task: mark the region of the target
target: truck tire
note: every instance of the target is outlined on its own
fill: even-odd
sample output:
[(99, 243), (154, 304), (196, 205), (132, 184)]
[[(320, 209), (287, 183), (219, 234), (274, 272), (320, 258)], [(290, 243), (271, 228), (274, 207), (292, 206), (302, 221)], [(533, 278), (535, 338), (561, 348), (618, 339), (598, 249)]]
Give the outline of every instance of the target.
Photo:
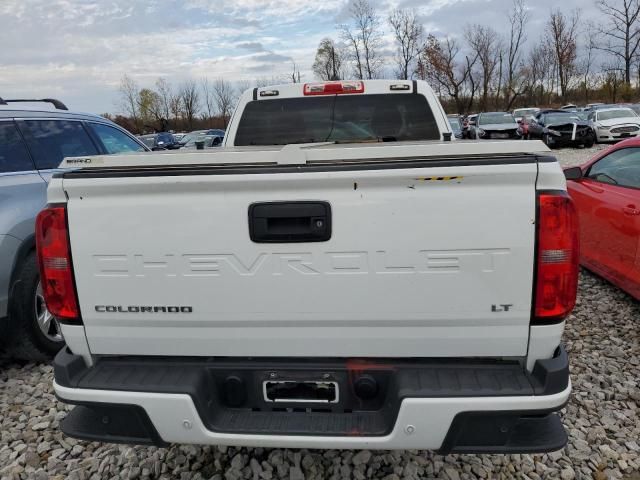
[(13, 291), (10, 315), (10, 338), (6, 349), (11, 357), (22, 360), (39, 361), (47, 361), (63, 347), (64, 342), (59, 325), (46, 308), (40, 285), (40, 277), (37, 265), (35, 252), (31, 252), (25, 259), (19, 270), (16, 283)]

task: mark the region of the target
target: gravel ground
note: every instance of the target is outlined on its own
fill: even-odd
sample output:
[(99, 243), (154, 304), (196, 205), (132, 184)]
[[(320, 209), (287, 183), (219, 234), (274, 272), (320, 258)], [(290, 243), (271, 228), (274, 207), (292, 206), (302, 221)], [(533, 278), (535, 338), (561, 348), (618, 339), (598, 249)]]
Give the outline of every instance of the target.
[(593, 147), (588, 149), (584, 148), (575, 148), (577, 149), (569, 148), (556, 150), (552, 150), (551, 154), (555, 156), (563, 166), (574, 166), (582, 164), (598, 152), (608, 147), (608, 145), (601, 144), (597, 144)]
[[(565, 339), (569, 351), (574, 392), (563, 416), (570, 438), (565, 450), (543, 455), (451, 455), (445, 457), (422, 451), (363, 451), (262, 449), (186, 446), (173, 446), (167, 449), (121, 446), (78, 441), (62, 436), (57, 427), (69, 408), (57, 402), (52, 391), (52, 367), (42, 364), (19, 365), (0, 359), (0, 479), (7, 479), (166, 479), (266, 480), (275, 479), (363, 479), (376, 478), (391, 480), (426, 478), (451, 479), (614, 479), (640, 480), (640, 364), (638, 323), (640, 304), (606, 282), (586, 272), (582, 272), (577, 308), (568, 320)], [(566, 150), (554, 152), (564, 165), (577, 164), (587, 159), (598, 147), (587, 150)]]

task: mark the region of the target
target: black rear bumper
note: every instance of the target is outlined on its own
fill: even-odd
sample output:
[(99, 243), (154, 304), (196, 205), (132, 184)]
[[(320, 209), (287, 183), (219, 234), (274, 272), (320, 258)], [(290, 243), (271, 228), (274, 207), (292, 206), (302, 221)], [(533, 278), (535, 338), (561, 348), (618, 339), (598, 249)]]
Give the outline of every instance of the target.
[[(65, 349), (56, 356), (54, 366), (56, 383), (61, 386), (78, 389), (160, 393), (182, 393), (190, 396), (204, 425), (211, 431), (230, 434), (330, 436), (380, 436), (389, 434), (394, 427), (402, 400), (412, 398), (487, 397), (552, 395), (565, 391), (569, 384), (568, 356), (561, 346), (552, 359), (537, 362), (532, 373), (528, 373), (516, 362), (490, 362), (431, 359), (414, 360), (380, 359), (375, 361), (275, 359), (224, 359), (103, 357), (98, 359), (93, 367), (86, 368), (83, 360)], [(566, 435), (558, 417), (550, 411), (502, 411), (477, 412), (469, 411), (456, 416), (441, 448), (441, 452), (538, 452), (556, 450), (566, 444)], [(164, 444), (144, 410), (138, 406), (89, 403), (78, 406), (61, 424), (62, 430), (71, 436), (92, 440), (159, 445)], [(329, 380), (340, 386), (340, 400), (334, 404), (270, 403), (264, 400), (262, 383), (269, 378)], [(363, 377), (368, 381), (369, 390), (358, 387)]]

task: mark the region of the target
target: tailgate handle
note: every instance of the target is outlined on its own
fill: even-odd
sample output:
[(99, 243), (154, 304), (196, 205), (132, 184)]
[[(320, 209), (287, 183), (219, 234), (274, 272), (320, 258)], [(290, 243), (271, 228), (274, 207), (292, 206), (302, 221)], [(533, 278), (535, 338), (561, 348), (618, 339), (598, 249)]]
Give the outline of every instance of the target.
[(322, 242), (331, 239), (331, 208), (328, 202), (320, 201), (299, 201), (295, 202), (271, 202), (255, 203), (249, 206), (249, 228), (251, 240), (257, 243), (285, 243), (308, 242)]

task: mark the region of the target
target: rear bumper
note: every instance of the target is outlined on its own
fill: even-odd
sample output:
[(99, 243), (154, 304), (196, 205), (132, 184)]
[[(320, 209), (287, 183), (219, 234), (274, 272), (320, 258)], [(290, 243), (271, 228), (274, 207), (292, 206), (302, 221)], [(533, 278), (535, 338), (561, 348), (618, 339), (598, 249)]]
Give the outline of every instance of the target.
[[(189, 443), (246, 446), (309, 448), (433, 449), (443, 452), (541, 452), (562, 449), (567, 437), (558, 417), (554, 412), (565, 406), (571, 391), (566, 353), (560, 348), (555, 357), (538, 363), (532, 374), (514, 374), (513, 365), (472, 365), (432, 363), (395, 366), (387, 380), (380, 382), (381, 402), (366, 402), (352, 396), (345, 382), (352, 386), (357, 376), (385, 367), (384, 363), (366, 367), (347, 365), (344, 371), (334, 362), (324, 368), (342, 388), (340, 405), (324, 406), (284, 404), (266, 405), (250, 391), (231, 407), (225, 402), (229, 397), (215, 377), (219, 375), (254, 379), (269, 371), (285, 377), (293, 372), (291, 363), (284, 365), (239, 362), (219, 365), (212, 359), (208, 362), (187, 360), (169, 367), (166, 360), (111, 359), (86, 369), (69, 351), (60, 352), (55, 363), (55, 392), (62, 401), (79, 405), (62, 421), (61, 428), (68, 435), (91, 440), (145, 444)], [(297, 374), (313, 375), (319, 365), (299, 363)]]

